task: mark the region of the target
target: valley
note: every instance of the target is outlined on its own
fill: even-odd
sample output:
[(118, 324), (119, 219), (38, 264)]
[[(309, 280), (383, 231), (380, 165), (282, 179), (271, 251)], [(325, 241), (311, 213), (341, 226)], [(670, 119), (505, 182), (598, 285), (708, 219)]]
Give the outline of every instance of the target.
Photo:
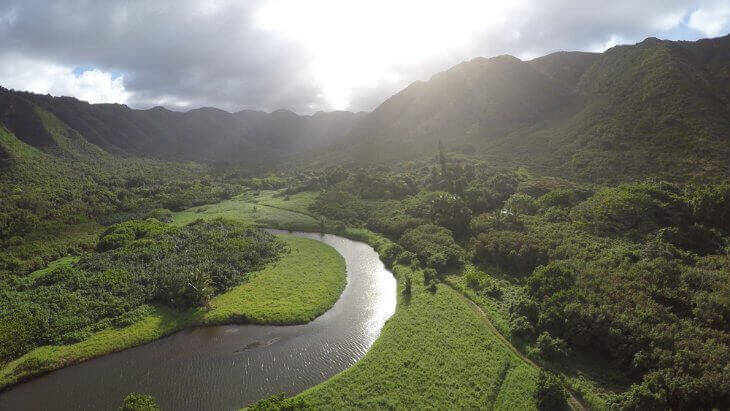
[[(474, 408), (485, 409), (725, 409), (730, 403), (730, 141), (729, 36), (691, 42), (654, 39), (610, 48), (603, 53), (561, 52), (525, 61), (511, 56), (472, 59), (404, 88), (368, 113), (332, 112), (301, 116), (286, 110), (228, 112), (208, 107), (179, 113), (159, 107), (141, 111), (117, 104), (92, 104), (73, 99), (0, 88), (0, 408), (47, 408), (40, 391), (59, 409), (71, 409), (85, 401), (89, 408), (116, 409), (130, 392), (152, 395), (163, 409), (289, 409)], [(79, 383), (90, 376), (89, 394)]]

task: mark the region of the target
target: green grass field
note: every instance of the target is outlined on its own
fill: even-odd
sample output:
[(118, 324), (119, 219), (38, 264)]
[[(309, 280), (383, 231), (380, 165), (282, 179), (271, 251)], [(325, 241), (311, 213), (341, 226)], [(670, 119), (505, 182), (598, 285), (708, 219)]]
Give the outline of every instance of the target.
[(262, 227), (309, 231), (318, 230), (320, 225), (319, 220), (309, 214), (308, 207), (315, 197), (315, 193), (307, 192), (291, 195), (287, 201), (282, 197), (274, 197), (275, 191), (264, 191), (259, 195), (254, 197), (250, 191), (225, 201), (215, 204), (196, 207), (173, 214), (173, 223), (183, 225), (200, 218), (207, 219), (221, 217), (243, 221)]
[(530, 410), (536, 408), (537, 370), (527, 365), (503, 345), (494, 334), (486, 328), (479, 317), (457, 293), (445, 285), (438, 285), (436, 293), (432, 293), (423, 288), (421, 273), (400, 266), (396, 268), (400, 278), (410, 274), (414, 279), (412, 296), (408, 297), (399, 294), (399, 303), (395, 314), (387, 323), (372, 348), (360, 362), (329, 380), (304, 392), (280, 405), (293, 405), (319, 409), (378, 408), (481, 408)]
[[(148, 342), (187, 327), (228, 323), (295, 324), (308, 322), (325, 312), (334, 304), (344, 288), (346, 280), (344, 259), (331, 247), (319, 241), (284, 235), (283, 239), (291, 250), (277, 262), (253, 274), (250, 280), (211, 300), (210, 309), (195, 309), (180, 313), (166, 308), (156, 307), (153, 312), (142, 320), (124, 328), (110, 328), (97, 333), (82, 342), (60, 346), (41, 346), (0, 368), (0, 388), (11, 385), (30, 377), (92, 358)], [(67, 264), (74, 262), (73, 257), (57, 261), (53, 264)]]

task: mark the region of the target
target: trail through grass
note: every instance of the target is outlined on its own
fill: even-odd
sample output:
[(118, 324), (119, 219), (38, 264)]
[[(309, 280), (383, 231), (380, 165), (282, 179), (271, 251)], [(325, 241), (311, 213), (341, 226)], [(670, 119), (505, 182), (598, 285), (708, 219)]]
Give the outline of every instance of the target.
[(516, 354), (505, 348), (495, 333), (485, 327), (483, 321), (463, 298), (447, 286), (440, 284), (434, 294), (423, 288), (421, 272), (398, 266), (395, 270), (401, 279), (406, 275), (412, 276), (414, 283), (412, 295), (408, 297), (399, 294), (399, 304), (395, 314), (386, 324), (372, 348), (359, 363), (327, 381), (285, 401), (280, 406), (293, 405), (316, 409), (445, 408), (470, 409), (536, 409), (537, 370), (525, 364)]
[(308, 213), (308, 206), (314, 198), (314, 193), (305, 192), (289, 196), (289, 200), (285, 200), (286, 197), (274, 197), (275, 191), (266, 191), (257, 196), (248, 192), (216, 204), (200, 206), (173, 214), (173, 223), (183, 225), (193, 221), (199, 218), (208, 219), (219, 217), (234, 219), (247, 222), (262, 227), (309, 231), (319, 230), (320, 221)]

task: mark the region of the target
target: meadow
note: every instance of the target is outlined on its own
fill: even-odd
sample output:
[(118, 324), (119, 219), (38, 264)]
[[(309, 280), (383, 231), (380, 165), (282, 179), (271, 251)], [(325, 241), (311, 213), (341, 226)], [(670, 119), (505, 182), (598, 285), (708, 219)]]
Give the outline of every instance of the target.
[[(501, 342), (497, 336), (486, 327), (480, 318), (456, 292), (441, 283), (433, 293), (424, 287), (422, 272), (403, 266), (395, 266), (394, 271), (399, 279), (399, 300), (396, 312), (386, 324), (372, 348), (360, 362), (331, 379), (292, 398), (258, 405), (264, 408), (300, 407), (322, 409), (432, 408), (536, 409), (538, 371), (524, 362)], [(412, 293), (408, 296), (402, 294), (405, 276), (413, 278)]]
[(303, 192), (288, 196), (275, 196), (277, 191), (267, 190), (265, 191), (249, 191), (218, 203), (194, 207), (181, 212), (173, 213), (172, 222), (179, 225), (186, 224), (200, 218), (207, 219), (221, 217), (245, 222), (262, 227), (292, 230), (309, 231), (316, 231), (320, 229), (320, 221), (309, 212), (308, 208), (316, 194), (311, 192)]

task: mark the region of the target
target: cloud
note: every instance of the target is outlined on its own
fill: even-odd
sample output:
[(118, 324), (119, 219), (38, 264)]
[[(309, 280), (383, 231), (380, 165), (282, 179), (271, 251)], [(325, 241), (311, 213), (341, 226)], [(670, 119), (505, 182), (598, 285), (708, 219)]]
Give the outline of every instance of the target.
[(730, 25), (730, 4), (726, 1), (716, 1), (699, 8), (690, 15), (689, 22), (689, 26), (694, 29), (710, 37), (718, 36), (725, 33)]
[[(729, 22), (727, 1), (703, 0), (695, 2), (676, 0), (615, 1), (517, 0), (508, 2), (484, 0), (309, 0), (252, 0), (243, 2), (231, 0), (145, 0), (123, 1), (59, 0), (5, 0), (0, 15), (0, 85), (55, 94), (69, 94), (92, 101), (117, 101), (141, 108), (162, 105), (178, 110), (212, 105), (226, 110), (287, 108), (302, 113), (332, 109), (369, 110), (412, 81), (427, 79), (434, 73), (474, 57), (507, 53), (530, 58), (559, 50), (602, 50), (613, 45), (639, 41), (648, 36), (687, 38), (723, 34)], [(93, 68), (75, 76), (73, 70), (77, 67)]]
[(17, 55), (3, 55), (0, 60), (10, 63), (0, 65), (0, 76), (3, 86), (9, 88), (34, 92), (44, 94), (51, 94), (61, 96), (72, 96), (91, 103), (126, 103), (131, 94), (124, 89), (124, 75), (114, 76), (110, 73), (94, 68), (87, 69), (80, 72), (73, 67), (60, 65), (52, 62), (32, 59)]

